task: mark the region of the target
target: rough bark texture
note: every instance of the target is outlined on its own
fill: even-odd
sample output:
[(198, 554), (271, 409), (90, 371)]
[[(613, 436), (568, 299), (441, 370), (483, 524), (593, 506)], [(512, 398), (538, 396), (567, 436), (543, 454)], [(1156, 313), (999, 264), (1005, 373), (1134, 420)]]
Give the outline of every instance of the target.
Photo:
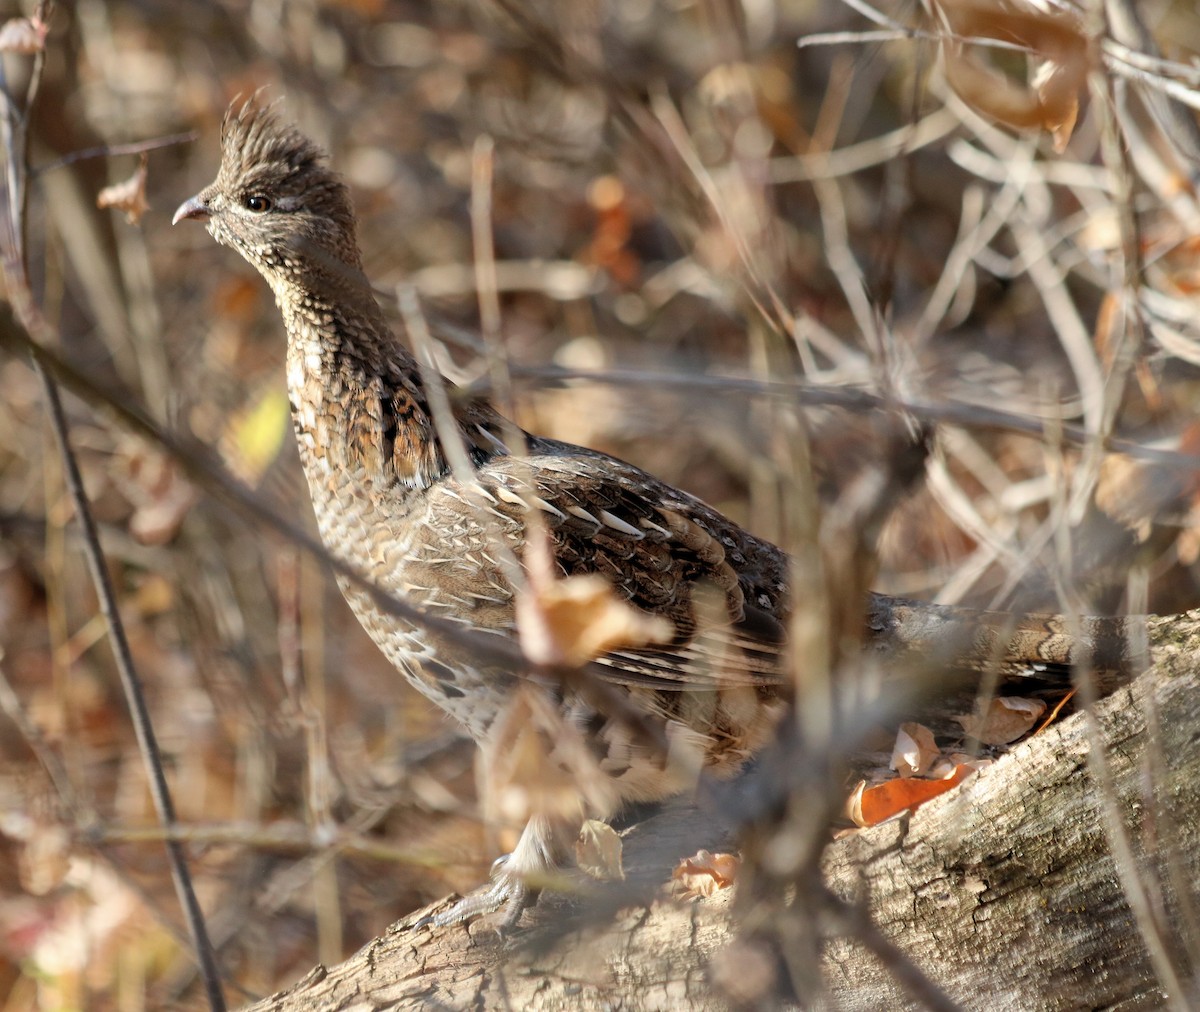
[[(1200, 873), (1200, 682), (1193, 657), (1200, 643), (1200, 621), (1193, 615), (1151, 622), (1154, 666), (1134, 684), (1101, 702), (1095, 710), (1109, 788), (1102, 787), (1082, 713), (1048, 728), (952, 793), (905, 818), (831, 843), (825, 858), (826, 881), (835, 892), (862, 905), (883, 934), (954, 1000), (969, 1008), (1160, 1008), (1172, 997), (1181, 1008), (1197, 998), (1192, 975), (1200, 945), (1193, 906)], [(486, 925), (414, 930), (411, 917), (334, 969), (319, 968), (291, 989), (252, 1006), (256, 1010), (366, 1010), (426, 1007), (727, 1007), (711, 983), (713, 965), (726, 977), (756, 972), (751, 961), (734, 965), (725, 950), (735, 931), (729, 890), (709, 899), (682, 902), (660, 891), (650, 904), (624, 909), (613, 919), (565, 922), (562, 908), (537, 911), (541, 923), (505, 945)], [(730, 829), (716, 813), (678, 805), (632, 827), (626, 834), (625, 864), (634, 887), (667, 880), (676, 855), (716, 845)], [(911, 1005), (889, 969), (856, 938), (831, 937), (825, 948), (826, 983), (833, 1006), (858, 1010)], [(1157, 925), (1164, 955), (1155, 964), (1126, 894), (1131, 883), (1145, 895), (1143, 922)], [(1114, 860), (1113, 826), (1123, 833), (1131, 858)], [(1182, 993), (1164, 989), (1162, 966), (1174, 967)]]

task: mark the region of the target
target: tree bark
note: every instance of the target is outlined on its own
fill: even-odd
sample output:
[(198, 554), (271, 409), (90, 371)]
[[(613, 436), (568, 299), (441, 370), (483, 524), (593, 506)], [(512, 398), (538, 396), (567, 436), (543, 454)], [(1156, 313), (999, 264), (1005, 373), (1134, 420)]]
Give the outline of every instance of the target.
[[(953, 791), (904, 818), (831, 842), (822, 863), (828, 888), (861, 909), (901, 956), (823, 922), (825, 995), (805, 998), (846, 1009), (917, 1007), (898, 981), (897, 959), (919, 970), (962, 1007), (1042, 1009), (1186, 1007), (1198, 998), (1193, 974), (1200, 963), (1196, 905), (1200, 868), (1200, 701), (1195, 656), (1200, 645), (1200, 618), (1191, 614), (1151, 621), (1153, 667), (1096, 706), (1094, 730), (1083, 712), (1047, 728)], [(435, 929), (412, 927), (428, 910), (405, 919), (336, 968), (318, 968), (293, 987), (251, 1006), (260, 1012), (338, 1009), (370, 1010), (426, 1007), (633, 1008), (728, 1008), (725, 984), (742, 986), (771, 971), (755, 962), (752, 949), (729, 947), (738, 930), (731, 889), (703, 899), (683, 900), (660, 889), (612, 915), (572, 914), (564, 903), (539, 903), (531, 927), (503, 942), (486, 923)], [(719, 812), (678, 803), (634, 825), (624, 833), (627, 886), (635, 890), (667, 882), (678, 855), (720, 846), (734, 829)]]

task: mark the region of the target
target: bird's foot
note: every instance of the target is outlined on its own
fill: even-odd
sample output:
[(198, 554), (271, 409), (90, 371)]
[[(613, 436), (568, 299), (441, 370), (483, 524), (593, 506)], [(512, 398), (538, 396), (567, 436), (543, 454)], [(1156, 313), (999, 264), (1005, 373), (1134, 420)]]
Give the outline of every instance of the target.
[(492, 884), (486, 891), (463, 898), (447, 910), (420, 920), (414, 927), (434, 926), (441, 927), (462, 923), (504, 908), (504, 914), (498, 926), (501, 935), (517, 927), (524, 911), (534, 904), (543, 886), (555, 890), (564, 879), (558, 870), (563, 849), (556, 841), (560, 833), (555, 825), (544, 819), (535, 817), (528, 822), (512, 853), (498, 859), (492, 865)]
[(506, 855), (494, 861), (491, 886), (485, 891), (462, 898), (447, 910), (421, 919), (413, 927), (420, 928), (426, 926), (445, 927), (463, 923), (504, 908), (504, 913), (496, 928), (502, 935), (511, 932), (518, 924), (524, 911), (536, 902), (538, 890), (530, 887), (521, 875), (510, 869), (511, 855)]

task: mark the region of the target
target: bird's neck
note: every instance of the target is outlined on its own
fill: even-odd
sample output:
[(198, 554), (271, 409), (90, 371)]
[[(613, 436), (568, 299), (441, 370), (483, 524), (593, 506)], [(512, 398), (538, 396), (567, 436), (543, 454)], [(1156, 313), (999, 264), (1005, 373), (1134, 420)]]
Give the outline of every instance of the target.
[(344, 389), (359, 389), (382, 371), (400, 370), (417, 379), (416, 364), (407, 351), (395, 341), (365, 279), (356, 284), (349, 283), (355, 279), (339, 279), (339, 284), (311, 283), (302, 278), (279, 283), (272, 278), (272, 285), (288, 336), (288, 367), (289, 387), (294, 400), (315, 402), (328, 396), (341, 397)]
[(287, 370), (294, 425), (310, 483), (329, 480), (332, 473), (347, 483), (400, 485), (419, 490), (441, 477), (448, 469), (436, 435), (416, 361), (408, 350), (393, 336), (365, 280), (359, 290), (347, 291), (344, 284), (334, 298), (320, 287), (292, 283), (275, 289), (288, 334)]
[(296, 357), (312, 372), (351, 368), (357, 363), (368, 372), (377, 371), (382, 364), (389, 362), (416, 377), (418, 368), (411, 355), (394, 339), (364, 275), (339, 277), (336, 281), (320, 277), (280, 280), (269, 278), (288, 334), (289, 342), (289, 360)]

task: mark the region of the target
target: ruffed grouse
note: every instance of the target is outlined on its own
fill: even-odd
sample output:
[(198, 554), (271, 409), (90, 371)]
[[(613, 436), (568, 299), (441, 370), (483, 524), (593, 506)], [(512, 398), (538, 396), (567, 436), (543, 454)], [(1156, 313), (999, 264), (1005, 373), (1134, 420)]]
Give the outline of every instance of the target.
[[(667, 621), (671, 634), (665, 643), (611, 650), (587, 664), (582, 677), (605, 687), (608, 697), (581, 691), (577, 681), (536, 685), (562, 721), (562, 740), (549, 742), (549, 760), (571, 765), (571, 743), (584, 742), (599, 781), (581, 789), (576, 818), (534, 813), (486, 898), (465, 901), (442, 920), (450, 921), (507, 904), (513, 920), (527, 899), (526, 878), (554, 867), (583, 816), (610, 817), (624, 802), (661, 799), (682, 790), (700, 767), (719, 774), (734, 771), (769, 739), (784, 705), (787, 676), (783, 657), (789, 610), (786, 555), (699, 500), (624, 462), (585, 448), (526, 434), (519, 453), (505, 445), (512, 428), (488, 404), (452, 397), (456, 431), (475, 474), (466, 488), (448, 462), (416, 360), (392, 335), (363, 273), (349, 192), (314, 143), (254, 101), (230, 109), (222, 126), (222, 161), (215, 182), (178, 208), (174, 220), (203, 220), (216, 241), (234, 248), (265, 277), (274, 293), (288, 333), (287, 378), (294, 425), (321, 535), (329, 551), (392, 593), (439, 617), (515, 639), (517, 632), (515, 593), (503, 560), (525, 556), (528, 516), (536, 512), (560, 575), (599, 574), (634, 608)], [(422, 625), (385, 614), (364, 590), (343, 581), (344, 594), (368, 633), (409, 681), (489, 748), (528, 679), (518, 670), (482, 661), (467, 647)], [(892, 644), (937, 643), (941, 627), (962, 625), (953, 612), (874, 596), (867, 604), (869, 630)], [(969, 634), (969, 647), (986, 657), (1005, 635), (1007, 656), (1068, 662), (1071, 643), (1052, 618), (1003, 631), (986, 622)], [(657, 744), (638, 732), (628, 713), (659, 729)], [(604, 699), (620, 699), (625, 713), (607, 712)]]

